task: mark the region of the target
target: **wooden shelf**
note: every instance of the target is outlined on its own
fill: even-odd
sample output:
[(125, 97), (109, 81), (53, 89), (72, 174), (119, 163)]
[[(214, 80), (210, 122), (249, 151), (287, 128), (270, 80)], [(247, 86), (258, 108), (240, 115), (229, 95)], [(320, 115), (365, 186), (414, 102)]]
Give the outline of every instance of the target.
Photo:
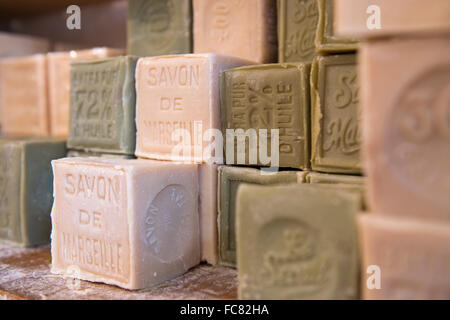
[(71, 279), (67, 279), (50, 273), (50, 250), (49, 246), (32, 249), (18, 248), (0, 245), (0, 299), (12, 299), (27, 300), (31, 299), (72, 300), (98, 299), (103, 300), (123, 300), (184, 299), (237, 299), (237, 279), (236, 270), (230, 268), (201, 265), (195, 268), (184, 275), (155, 287), (138, 291), (130, 291), (113, 286), (85, 281), (79, 281), (79, 286)]

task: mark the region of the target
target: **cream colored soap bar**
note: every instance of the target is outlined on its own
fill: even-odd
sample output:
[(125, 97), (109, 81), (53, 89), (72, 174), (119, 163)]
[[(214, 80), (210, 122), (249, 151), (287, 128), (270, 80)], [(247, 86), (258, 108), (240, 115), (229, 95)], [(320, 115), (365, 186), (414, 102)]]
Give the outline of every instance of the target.
[(198, 206), (198, 174), (196, 165), (161, 162), (146, 160), (129, 160), (94, 158), (67, 158), (52, 162), (55, 179), (55, 199), (52, 211), (52, 272), (63, 275), (71, 274), (80, 279), (111, 284), (130, 289), (139, 289), (151, 286), (173, 278), (182, 274), (200, 262), (200, 252)]
[(45, 53), (49, 51), (50, 47), (49, 41), (43, 38), (34, 37), (26, 35), (12, 33), (0, 32), (0, 57), (13, 57), (24, 56), (41, 53)]
[(243, 58), (260, 63), (269, 63), (277, 61), (277, 32), (276, 17), (277, 13), (276, 4), (276, 0), (219, 0), (215, 1), (205, 0), (193, 0), (194, 12), (194, 53), (207, 53), (212, 52), (225, 54)]
[(447, 274), (450, 269), (450, 247), (446, 244), (450, 243), (450, 225), (446, 224), (426, 222), (422, 220), (400, 219), (394, 219), (372, 214), (359, 216), (359, 221), (362, 255), (362, 291), (364, 299), (450, 299), (450, 279)]
[(11, 136), (49, 136), (49, 115), (47, 91), (47, 62), (46, 55), (34, 55), (25, 57), (4, 59), (0, 63), (0, 104), (2, 127), (2, 133)]
[(93, 48), (95, 49), (75, 51), (49, 53), (48, 56), (49, 102), (51, 119), (50, 123), (52, 136), (67, 137), (69, 132), (70, 95), (70, 64), (72, 61), (79, 60), (99, 58), (103, 58), (122, 54), (123, 50), (104, 48)]
[(335, 32), (342, 36), (348, 36), (362, 38), (388, 36), (404, 34), (414, 35), (415, 37), (418, 33), (439, 32), (450, 32), (450, 1), (446, 0), (367, 0), (335, 0), (335, 9), (334, 13), (335, 17)]
[(139, 59), (136, 71), (136, 117), (137, 133), (136, 156), (141, 157), (164, 160), (194, 160), (200, 162), (210, 160), (212, 156), (208, 149), (211, 145), (211, 140), (208, 135), (208, 129), (220, 129), (219, 80), (219, 75), (223, 70), (252, 63), (248, 61), (228, 56), (215, 54), (189, 54), (187, 55), (175, 55), (143, 58)]
[(368, 201), (370, 211), (388, 215), (418, 217), (422, 218), (450, 220), (450, 146), (449, 98), (450, 94), (450, 40), (446, 37), (430, 37), (421, 39), (374, 41), (364, 44), (360, 53), (361, 71), (363, 118), (364, 164), (367, 177)]

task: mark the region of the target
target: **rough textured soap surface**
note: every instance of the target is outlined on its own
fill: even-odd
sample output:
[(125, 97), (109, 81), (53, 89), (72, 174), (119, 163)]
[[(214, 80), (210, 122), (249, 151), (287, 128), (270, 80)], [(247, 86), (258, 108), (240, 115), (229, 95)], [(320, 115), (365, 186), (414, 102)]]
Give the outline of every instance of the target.
[(219, 250), (220, 264), (225, 266), (236, 267), (236, 247), (237, 247), (235, 226), (236, 224), (236, 200), (238, 187), (243, 183), (264, 185), (268, 185), (286, 183), (298, 183), (297, 172), (291, 171), (284, 171), (269, 175), (263, 174), (259, 169), (221, 166), (218, 171), (218, 192), (219, 200), (218, 205), (219, 215), (218, 219), (219, 229)]
[[(335, 28), (336, 34), (349, 37), (367, 38), (398, 35), (416, 35), (425, 33), (450, 32), (450, 2), (447, 0), (431, 0), (427, 1), (419, 0), (379, 0), (375, 1), (371, 0), (335, 0)], [(369, 15), (367, 12), (368, 8), (373, 5), (379, 6), (380, 28), (376, 28), (376, 21), (377, 12), (372, 7)], [(366, 27), (368, 22), (371, 28)]]
[[(267, 154), (271, 154), (271, 138), (262, 141), (260, 131), (265, 128), (270, 135), (272, 129), (279, 129), (279, 166), (303, 169), (310, 167), (310, 111), (309, 84), (310, 64), (269, 64), (244, 67), (228, 70), (222, 73), (220, 83), (221, 91), (222, 131), (225, 135), (226, 129), (242, 129), (246, 132), (252, 128), (258, 137), (256, 148), (250, 146), (250, 138), (245, 143), (245, 163), (238, 162), (238, 139), (234, 138), (235, 159), (226, 159), (226, 164), (237, 164), (269, 166), (274, 164), (261, 161), (260, 153), (261, 143), (267, 143)], [(257, 163), (252, 163), (250, 157), (253, 152), (257, 158)], [(224, 141), (225, 148), (228, 141)]]
[(360, 119), (359, 98), (359, 87), (357, 67), (354, 55), (333, 55), (335, 56), (317, 57), (314, 61), (311, 74), (311, 88), (312, 110), (311, 131), (312, 149), (311, 166), (313, 170), (334, 173), (350, 173), (359, 174), (363, 170), (360, 158)]
[[(139, 59), (136, 74), (136, 88), (137, 96), (136, 113), (137, 137), (136, 156), (141, 157), (164, 160), (182, 160), (203, 162), (212, 158), (211, 153), (206, 152), (211, 143), (206, 134), (209, 129), (220, 129), (219, 83), (219, 75), (223, 70), (253, 63), (248, 61), (228, 56), (213, 54), (189, 54), (143, 58)], [(176, 135), (184, 130), (185, 136)], [(207, 140), (202, 142), (203, 137)]]
[[(450, 299), (450, 280), (447, 275), (450, 267), (450, 249), (448, 245), (450, 238), (450, 227), (445, 224), (428, 222), (421, 220), (395, 219), (376, 214), (360, 215), (359, 220), (359, 227), (361, 240), (363, 277), (361, 282), (362, 288), (362, 298), (367, 299), (381, 299), (385, 300), (404, 299), (408, 300), (413, 299)], [(379, 268), (381, 279), (381, 285), (379, 289), (375, 289), (374, 270), (374, 266)], [(363, 272), (370, 267), (372, 271), (368, 273)]]
[(94, 152), (87, 152), (75, 150), (69, 150), (67, 154), (67, 157), (99, 157), (106, 158), (127, 159), (134, 159), (136, 158), (132, 155), (111, 154), (106, 153)]
[(53, 161), (55, 180), (55, 199), (52, 212), (52, 273), (69, 274), (81, 279), (112, 284), (129, 289), (139, 289), (149, 287), (179, 276), (200, 262), (199, 220), (198, 213), (198, 175), (196, 165), (152, 161), (148, 160), (130, 160), (91, 158), (69, 158)]
[(70, 129), (68, 141), (68, 148), (77, 150), (131, 155), (134, 154), (136, 137), (135, 116), (136, 101), (135, 84), (135, 71), (137, 58), (130, 56), (117, 57), (73, 62), (71, 72), (71, 94), (70, 117)]
[(169, 54), (180, 54), (192, 52), (192, 5), (191, 0), (169, 0), (165, 1), (153, 0), (128, 0), (127, 36), (128, 54), (139, 56), (155, 56)]
[(0, 32), (0, 58), (9, 57), (13, 57), (24, 56), (41, 53), (45, 53), (49, 51), (50, 47), (50, 43), (47, 39), (25, 35), (12, 33)]
[(360, 197), (355, 193), (318, 185), (296, 184), (288, 186), (261, 186), (243, 185), (238, 189), (237, 202), (237, 260), (238, 261), (239, 299), (358, 299), (359, 273), (359, 260), (356, 221), (356, 215), (361, 206)]
[(50, 213), (52, 201), (52, 175), (50, 165), (50, 160), (64, 157), (66, 152), (65, 141), (52, 139), (9, 139), (1, 138), (0, 143), (0, 242), (10, 242), (23, 246), (32, 246), (49, 243), (50, 239)]
[(448, 192), (450, 185), (449, 173), (450, 169), (450, 124), (448, 116), (450, 109), (449, 101), (450, 93), (450, 43), (447, 37), (430, 37), (416, 40), (395, 40), (365, 43), (360, 54), (362, 90), (363, 122), (364, 162), (365, 171), (368, 177), (368, 199), (370, 210), (379, 214), (450, 220), (450, 198)]
[(12, 136), (48, 136), (50, 132), (49, 129), (49, 113), (47, 91), (47, 60), (45, 55), (35, 55), (25, 57), (4, 59), (0, 63), (0, 106), (2, 126), (2, 134)]
[(269, 63), (277, 61), (277, 33), (276, 14), (277, 16), (276, 0), (219, 0), (215, 1), (203, 0), (193, 0), (194, 16), (194, 53), (205, 53), (214, 52), (238, 57), (260, 63)]
[(54, 52), (48, 54), (48, 79), (49, 83), (48, 88), (49, 94), (50, 118), (51, 136), (67, 137), (69, 132), (70, 94), (70, 63), (74, 61), (87, 59), (102, 58), (121, 54), (122, 50), (103, 48), (95, 48), (90, 50), (85, 50), (62, 52)]

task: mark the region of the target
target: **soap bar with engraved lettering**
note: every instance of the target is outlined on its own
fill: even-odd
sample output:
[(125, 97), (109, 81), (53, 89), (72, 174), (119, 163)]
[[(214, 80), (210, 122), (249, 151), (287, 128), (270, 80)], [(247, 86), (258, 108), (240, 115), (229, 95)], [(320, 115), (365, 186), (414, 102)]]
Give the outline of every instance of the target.
[(34, 55), (24, 57), (3, 59), (0, 63), (0, 106), (2, 126), (2, 134), (10, 136), (49, 136), (49, 113), (47, 91), (47, 62), (46, 55)]
[(87, 152), (75, 150), (69, 150), (67, 154), (67, 157), (99, 157), (106, 158), (127, 159), (134, 159), (136, 158), (132, 155), (114, 154), (103, 153), (97, 152)]
[(191, 0), (128, 0), (128, 7), (127, 30), (128, 34), (127, 38), (128, 54), (139, 56), (156, 56), (170, 54), (192, 53), (192, 5)]
[(48, 79), (49, 83), (48, 87), (49, 93), (50, 118), (51, 136), (67, 137), (69, 130), (70, 91), (70, 63), (77, 60), (98, 58), (102, 58), (121, 54), (122, 50), (103, 48), (93, 48), (95, 49), (63, 52), (54, 52), (48, 54)]
[[(213, 138), (220, 133), (219, 78), (220, 71), (252, 63), (248, 61), (223, 55), (211, 54), (189, 54), (181, 55), (139, 58), (136, 74), (136, 91), (137, 95), (136, 112), (137, 137), (136, 156), (154, 159), (167, 160), (207, 161), (213, 158), (212, 152), (208, 148), (216, 149), (216, 158), (221, 156), (217, 154), (223, 150), (220, 144), (212, 146)], [(209, 129), (217, 129), (214, 133)]]
[(240, 185), (244, 183), (252, 184), (267, 185), (286, 183), (297, 183), (297, 172), (291, 171), (284, 171), (273, 174), (265, 174), (261, 171), (257, 169), (225, 166), (221, 166), (218, 171), (218, 187), (219, 205), (218, 203), (219, 215), (219, 250), (220, 264), (232, 267), (236, 267), (236, 236), (235, 232), (236, 210), (236, 202), (237, 190)]
[(450, 279), (447, 274), (450, 269), (450, 247), (446, 244), (450, 243), (450, 225), (427, 221), (388, 217), (376, 212), (377, 214), (360, 215), (359, 220), (359, 228), (362, 257), (362, 299), (378, 299), (386, 300), (405, 299), (420, 299), (425, 300), (450, 299)]
[(194, 12), (194, 53), (207, 53), (211, 52), (224, 54), (238, 57), (260, 63), (269, 63), (277, 61), (277, 36), (276, 13), (276, 0), (219, 0), (215, 1), (205, 0), (193, 0)]
[(311, 129), (312, 151), (311, 164), (312, 170), (333, 173), (350, 173), (357, 174), (361, 173), (360, 148), (360, 111), (358, 107), (359, 101), (359, 86), (357, 74), (357, 66), (355, 60), (355, 55), (333, 55), (335, 56), (316, 57), (312, 66), (311, 79), (312, 118)]
[(48, 52), (50, 48), (50, 43), (47, 39), (20, 34), (3, 32), (0, 32), (0, 58), (26, 56), (35, 54), (44, 53)]
[[(286, 167), (304, 169), (310, 167), (310, 128), (310, 89), (309, 84), (310, 64), (269, 64), (244, 67), (228, 70), (222, 73), (220, 81), (221, 91), (222, 130), (224, 134), (231, 129), (235, 137), (227, 132), (224, 140), (226, 153), (226, 164), (232, 164)], [(245, 155), (238, 151), (245, 143)], [(279, 164), (275, 162), (278, 155)], [(263, 133), (267, 131), (267, 138)]]
[(364, 133), (364, 165), (367, 176), (368, 202), (370, 210), (379, 214), (416, 217), (450, 221), (450, 199), (448, 191), (450, 187), (450, 120), (450, 42), (448, 37), (436, 37), (368, 42), (361, 46), (360, 61)]
[(236, 204), (237, 250), (237, 263), (240, 299), (357, 299), (359, 290), (359, 257), (357, 235), (356, 215), (361, 207), (360, 195), (351, 191), (322, 185), (294, 184), (293, 185), (267, 186), (243, 185), (238, 188)]
[(9, 242), (27, 247), (49, 243), (51, 226), (50, 215), (52, 200), (52, 183), (51, 160), (64, 157), (66, 152), (65, 141), (57, 139), (40, 138), (20, 139), (9, 139), (1, 138), (0, 143), (0, 242)]
[(115, 57), (72, 62), (71, 75), (70, 131), (68, 141), (68, 148), (77, 150), (131, 155), (134, 154), (136, 137), (135, 116), (136, 99), (135, 86), (135, 71), (137, 58), (130, 56)]
[(200, 250), (198, 204), (198, 174), (196, 165), (146, 160), (132, 160), (93, 158), (68, 158), (52, 161), (55, 179), (55, 199), (52, 212), (52, 272), (59, 274), (70, 274), (80, 279), (111, 284), (130, 289), (142, 289), (179, 276), (200, 262)]

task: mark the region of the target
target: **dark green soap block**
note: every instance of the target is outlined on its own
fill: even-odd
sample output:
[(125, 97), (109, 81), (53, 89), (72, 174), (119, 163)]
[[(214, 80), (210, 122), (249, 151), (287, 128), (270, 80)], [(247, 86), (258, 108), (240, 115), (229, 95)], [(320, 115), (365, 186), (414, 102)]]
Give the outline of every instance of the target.
[[(222, 130), (226, 138), (224, 143), (227, 164), (273, 166), (273, 164), (261, 160), (261, 155), (271, 154), (271, 129), (279, 129), (279, 167), (305, 169), (310, 166), (310, 111), (309, 86), (310, 64), (268, 64), (243, 67), (227, 70), (221, 74), (220, 85), (222, 124)], [(226, 129), (241, 130), (243, 134), (253, 132), (257, 139), (256, 148), (250, 148), (250, 139), (245, 139), (245, 159), (239, 160), (237, 147), (238, 139), (229, 139)], [(230, 141), (234, 141), (234, 159), (227, 155), (227, 148), (233, 151), (233, 146), (228, 145)], [(266, 129), (270, 135), (263, 140), (260, 129)], [(263, 142), (267, 142), (266, 152), (260, 150)], [(251, 155), (255, 156), (252, 160)]]
[(71, 150), (67, 152), (67, 157), (97, 157), (108, 158), (131, 159), (135, 159), (135, 157), (131, 155), (111, 154), (95, 152), (87, 152), (75, 150)]
[(335, 56), (316, 57), (313, 64), (311, 75), (311, 98), (312, 102), (311, 139), (312, 143), (311, 166), (314, 171), (333, 173), (344, 173), (359, 174), (363, 171), (360, 156), (360, 119), (359, 98), (359, 87), (355, 55), (333, 55)]
[(53, 199), (53, 177), (51, 169), (51, 160), (65, 157), (66, 151), (66, 144), (64, 140), (40, 138), (31, 139), (0, 139), (0, 242), (9, 242), (28, 247), (49, 243), (51, 227), (50, 213)]
[(156, 56), (161, 55), (191, 53), (193, 41), (192, 30), (192, 7), (191, 0), (128, 0), (128, 11), (127, 26), (128, 36), (127, 38), (128, 54), (139, 56)]
[(68, 140), (68, 147), (72, 149), (93, 152), (133, 155), (135, 150), (136, 138), (135, 113), (136, 105), (135, 80), (136, 57), (126, 56), (79, 61), (71, 63), (71, 92), (70, 115), (70, 130)]
[(262, 173), (259, 169), (237, 167), (221, 166), (218, 170), (218, 186), (219, 234), (219, 263), (222, 265), (236, 267), (236, 240), (235, 236), (236, 204), (236, 196), (238, 187), (243, 183), (247, 183), (264, 185), (286, 183), (297, 183), (297, 172), (291, 171), (283, 171), (268, 175)]
[(272, 186), (241, 185), (238, 190), (236, 203), (237, 263), (239, 286), (238, 294), (240, 299), (357, 299), (359, 295), (359, 255), (357, 229), (357, 215), (361, 208), (361, 198), (358, 192), (328, 185), (293, 184)]

